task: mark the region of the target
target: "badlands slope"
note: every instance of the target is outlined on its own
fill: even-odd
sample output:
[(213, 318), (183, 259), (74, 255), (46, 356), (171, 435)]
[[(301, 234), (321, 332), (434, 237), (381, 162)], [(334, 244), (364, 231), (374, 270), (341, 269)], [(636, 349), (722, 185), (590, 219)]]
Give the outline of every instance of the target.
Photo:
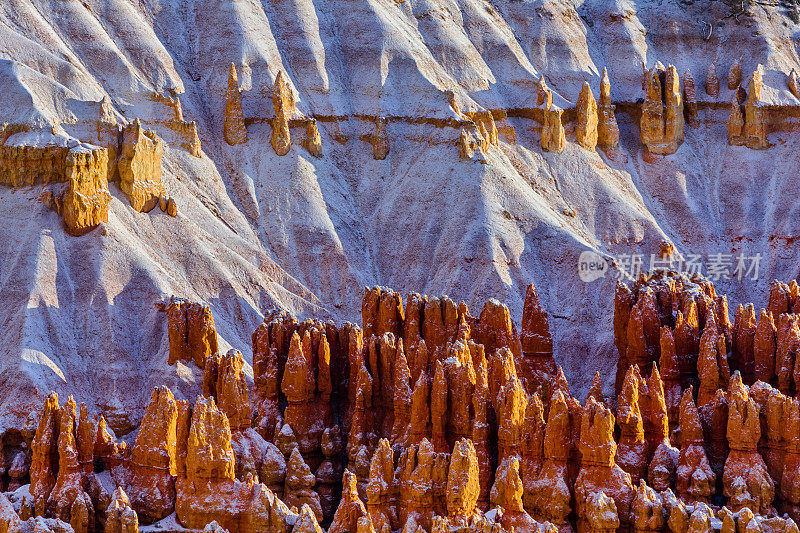
[[(713, 100), (702, 89), (707, 69), (714, 60), (723, 83), (718, 102), (732, 101), (725, 81), (729, 66), (740, 54), (745, 81), (760, 62), (765, 68), (764, 102), (784, 106), (800, 106), (787, 87), (787, 73), (800, 66), (796, 44), (799, 28), (781, 7), (748, 4), (743, 15), (723, 1), (297, 0), (4, 0), (0, 5), (0, 122), (46, 128), (57, 124), (78, 138), (97, 117), (96, 102), (108, 96), (120, 121), (141, 120), (166, 140), (162, 181), (179, 208), (178, 217), (133, 211), (115, 183), (108, 223), (80, 238), (66, 235), (59, 216), (39, 201), (40, 188), (0, 190), (0, 385), (3, 422), (25, 417), (50, 389), (88, 403), (91, 412), (102, 411), (116, 429), (129, 429), (139, 420), (154, 385), (167, 384), (193, 400), (200, 371), (167, 364), (166, 318), (153, 304), (172, 294), (211, 304), (223, 350), (234, 346), (250, 361), (250, 335), (269, 308), (284, 307), (298, 314), (357, 321), (363, 286), (377, 284), (467, 301), (475, 315), (488, 297), (505, 301), (518, 322), (527, 284), (534, 282), (552, 321), (556, 358), (581, 397), (597, 368), (610, 381), (616, 359), (611, 330), (614, 281), (611, 276), (586, 284), (577, 277), (577, 258), (588, 248), (607, 256), (656, 253), (664, 239), (682, 253), (763, 253), (759, 281), (717, 280), (718, 291), (763, 307), (769, 281), (798, 277), (799, 137), (792, 131), (773, 132), (766, 152), (727, 144), (727, 108), (704, 106), (675, 155), (644, 155), (634, 105), (642, 96), (642, 61), (650, 68), (658, 61), (694, 73), (699, 101)], [(561, 155), (541, 151), (538, 123), (513, 111), (536, 107), (536, 83), (543, 74), (560, 107), (572, 108), (584, 80), (598, 97), (602, 67), (608, 67), (621, 135), (620, 149), (609, 153), (581, 149), (567, 124), (567, 147)], [(315, 159), (295, 140), (289, 153), (279, 158), (270, 144), (271, 91), (280, 70), (294, 90), (299, 113), (318, 118), (324, 154)], [(449, 90), (466, 110), (507, 110), (512, 117), (500, 123), (500, 147), (490, 147), (483, 162), (459, 160)], [(248, 132), (248, 143), (229, 147), (222, 134), (229, 64), (237, 65)], [(172, 111), (153, 96), (179, 94), (185, 118), (197, 122), (204, 155), (193, 158), (163, 122)], [(378, 116), (388, 117), (389, 156), (378, 162), (362, 137), (372, 132)]]

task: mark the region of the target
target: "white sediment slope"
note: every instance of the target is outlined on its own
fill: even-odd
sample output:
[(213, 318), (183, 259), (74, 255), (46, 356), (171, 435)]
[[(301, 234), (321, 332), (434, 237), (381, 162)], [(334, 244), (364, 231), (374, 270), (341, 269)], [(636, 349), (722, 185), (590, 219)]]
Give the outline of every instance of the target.
[[(726, 83), (728, 66), (741, 55), (745, 81), (759, 63), (765, 66), (765, 104), (800, 105), (787, 88), (787, 73), (800, 66), (794, 37), (800, 29), (780, 7), (753, 6), (736, 22), (726, 2), (631, 1), (391, 0), (143, 0), (6, 0), (0, 3), (0, 121), (47, 129), (59, 123), (71, 137), (90, 144), (99, 101), (107, 96), (122, 121), (138, 118), (164, 138), (163, 179), (168, 195), (176, 199), (180, 214), (136, 213), (114, 183), (108, 223), (80, 238), (67, 236), (58, 215), (38, 200), (42, 188), (0, 189), (0, 426), (27, 415), (49, 389), (71, 395), (124, 426), (139, 420), (154, 385), (167, 384), (186, 396), (196, 395), (201, 372), (182, 365), (168, 367), (166, 319), (153, 304), (172, 294), (211, 304), (223, 348), (239, 348), (250, 362), (250, 335), (268, 309), (280, 306), (300, 315), (359, 321), (362, 286), (375, 284), (466, 300), (475, 315), (492, 296), (506, 303), (518, 322), (527, 283), (534, 282), (553, 327), (556, 357), (581, 398), (597, 369), (611, 385), (616, 352), (612, 342), (613, 278), (583, 283), (577, 273), (578, 255), (589, 248), (607, 257), (642, 253), (646, 264), (665, 239), (685, 254), (763, 254), (758, 280), (719, 280), (716, 287), (733, 300), (765, 305), (768, 281), (798, 277), (800, 132), (770, 132), (768, 151), (727, 146), (726, 109), (703, 108), (675, 155), (653, 157), (643, 154), (634, 106), (619, 106), (620, 148), (612, 154), (580, 148), (568, 123), (566, 150), (560, 154), (541, 152), (537, 121), (517, 116), (502, 123), (499, 146), (488, 149), (485, 163), (459, 160), (450, 90), (465, 110), (516, 110), (536, 107), (536, 83), (543, 73), (559, 107), (572, 107), (585, 80), (599, 97), (600, 72), (608, 67), (614, 102), (633, 103), (643, 96), (641, 62), (675, 64), (680, 74), (691, 68), (700, 102), (711, 100), (703, 89), (707, 69), (714, 60), (721, 80), (720, 103), (734, 98)], [(278, 158), (270, 144), (273, 82), (284, 70), (301, 114), (318, 118), (324, 156), (315, 159), (301, 145), (303, 129), (292, 128), (292, 150)], [(229, 64), (237, 66), (249, 142), (229, 147), (222, 134)], [(164, 124), (172, 111), (152, 96), (179, 94), (185, 119), (197, 121), (204, 156), (193, 158)], [(378, 162), (362, 136), (374, 132), (373, 118), (388, 117), (389, 156)]]

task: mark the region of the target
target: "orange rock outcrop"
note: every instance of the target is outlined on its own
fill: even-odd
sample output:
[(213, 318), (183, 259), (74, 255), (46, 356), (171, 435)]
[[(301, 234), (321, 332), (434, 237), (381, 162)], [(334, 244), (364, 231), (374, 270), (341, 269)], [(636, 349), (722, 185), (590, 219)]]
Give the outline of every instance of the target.
[(611, 87), (606, 67), (604, 67), (602, 74), (601, 81), (600, 98), (598, 108), (598, 124), (597, 128), (598, 138), (598, 145), (605, 151), (616, 149), (619, 143), (619, 129), (615, 114), (615, 107), (612, 103), (611, 98)]
[(664, 155), (674, 153), (682, 143), (684, 135), (683, 101), (679, 77), (674, 66), (670, 65), (665, 71), (660, 62), (648, 72), (646, 78), (645, 96), (640, 123), (641, 131), (641, 140), (650, 153)]
[(576, 121), (575, 128), (576, 140), (579, 145), (588, 150), (594, 150), (598, 141), (598, 107), (590, 86), (587, 81), (583, 83), (576, 105)]
[(272, 94), (272, 101), (275, 117), (272, 121), (272, 132), (271, 143), (276, 154), (280, 156), (286, 155), (289, 151), (291, 147), (291, 138), (289, 126), (289, 121), (295, 113), (295, 102), (293, 90), (289, 86), (284, 77), (283, 71), (279, 71), (274, 84)]
[[(731, 326), (726, 301), (709, 283), (660, 274), (617, 289), (614, 318), (620, 392), (616, 399), (604, 395), (598, 373), (583, 404), (572, 396), (563, 370), (555, 365), (547, 317), (532, 286), (527, 290), (519, 334), (506, 306), (492, 300), (473, 318), (465, 304), (413, 294), (404, 300), (387, 288), (368, 288), (363, 295), (362, 327), (310, 319), (301, 321), (284, 312), (270, 313), (253, 334), (253, 383), (249, 384), (241, 352), (205, 353), (201, 394), (192, 407), (163, 386), (155, 389), (130, 450), (108, 428), (103, 418), (89, 419), (88, 409), (70, 400), (60, 407), (55, 393), (46, 399), (26, 462), (24, 447), (14, 451), (16, 479), (32, 481), (16, 512), (0, 499), (0, 522), (39, 516), (72, 524), (74, 531), (132, 530), (172, 514), (184, 528), (241, 532), (364, 532), (542, 531), (567, 533), (587, 531), (677, 532), (723, 530), (793, 531), (800, 506), (799, 400), (777, 389), (783, 372), (791, 394), (795, 389), (795, 319), (790, 315), (798, 299), (794, 287), (773, 284), (769, 305), (756, 323), (754, 310), (743, 305)], [(773, 310), (782, 312), (776, 329), (770, 322)], [(753, 382), (758, 374), (771, 382)]]
[(142, 212), (147, 212), (154, 208), (165, 192), (161, 179), (161, 161), (163, 153), (163, 142), (154, 131), (144, 129), (140, 121), (136, 120), (124, 128), (122, 145), (118, 163), (120, 182), (120, 187), (128, 197), (133, 209)]
[(230, 145), (235, 145), (247, 143), (247, 130), (245, 124), (241, 101), (241, 94), (238, 82), (238, 77), (235, 65), (231, 62), (229, 73), (225, 107), (224, 122), (224, 137), (226, 142)]
[(205, 368), (207, 358), (218, 351), (217, 339), (213, 316), (210, 307), (203, 304), (175, 298), (171, 298), (164, 306), (168, 321), (169, 348), (169, 365), (174, 364), (178, 361), (194, 362), (199, 368)]

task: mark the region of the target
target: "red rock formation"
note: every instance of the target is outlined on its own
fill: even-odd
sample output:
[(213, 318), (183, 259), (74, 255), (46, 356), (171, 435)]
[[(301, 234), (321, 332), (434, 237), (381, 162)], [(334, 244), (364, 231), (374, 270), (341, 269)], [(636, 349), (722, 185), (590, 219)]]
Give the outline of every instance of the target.
[(478, 500), (479, 509), (487, 510), (490, 500), (490, 489), (493, 472), (492, 470), (489, 443), (490, 428), (488, 414), (491, 408), (491, 402), (489, 394), (487, 365), (485, 357), (479, 364), (476, 370), (476, 379), (472, 402), (472, 411), (474, 415), (471, 439), (474, 444), (479, 466), (479, 476), (480, 492)]
[(737, 58), (732, 64), (729, 71), (727, 81), (728, 89), (733, 90), (737, 89), (741, 83), (742, 79), (741, 64), (741, 58)]
[(585, 531), (592, 533), (611, 533), (616, 532), (620, 525), (620, 521), (618, 515), (614, 499), (607, 496), (603, 491), (589, 493), (586, 502)]
[(777, 280), (774, 280), (770, 285), (768, 304), (767, 308), (775, 320), (782, 314), (788, 313), (792, 313), (790, 298), (789, 286)]
[(106, 531), (109, 533), (138, 533), (138, 518), (136, 512), (132, 509), (130, 500), (122, 488), (118, 487), (114, 492), (112, 501), (107, 513), (106, 524)]
[(362, 530), (361, 520), (368, 529), (363, 533), (374, 533), (374, 529), (371, 522), (369, 515), (365, 506), (359, 497), (356, 485), (356, 476), (348, 470), (344, 470), (342, 497), (331, 524), (328, 533), (351, 533), (357, 531), (360, 533)]
[(126, 488), (130, 498), (130, 505), (145, 523), (150, 523), (171, 514), (175, 506), (175, 477), (177, 473), (177, 444), (178, 402), (167, 387), (162, 386), (154, 389), (136, 438), (131, 457), (126, 469), (118, 474), (119, 480)]
[[(99, 417), (96, 423), (72, 401), (59, 410), (56, 396), (49, 398), (31, 448), (31, 494), (19, 504), (25, 518), (37, 513), (69, 522), (80, 532), (120, 523), (125, 513), (147, 524), (175, 510), (180, 524), (196, 529), (212, 522), (230, 531), (317, 531), (330, 522), (332, 531), (440, 533), (513, 526), (531, 531), (611, 530), (664, 531), (706, 530), (721, 521), (763, 530), (791, 527), (791, 522), (771, 517), (774, 491), (778, 511), (798, 516), (798, 403), (763, 381), (747, 389), (738, 374), (728, 379), (727, 346), (746, 348), (748, 314), (743, 306), (735, 327), (730, 327), (725, 297), (717, 296), (712, 284), (660, 276), (639, 279), (631, 289), (619, 289), (620, 315), (628, 314), (617, 334), (624, 351), (617, 368), (626, 368), (616, 403), (616, 420), (603, 398), (600, 375), (596, 376), (583, 408), (571, 394), (562, 369), (530, 395), (525, 389), (525, 360), (545, 335), (532, 334), (546, 321), (529, 290), (520, 340), (505, 306), (491, 301), (476, 320), (450, 300), (410, 296), (403, 319), (398, 295), (385, 289), (365, 293), (364, 317), (373, 333), (365, 342), (358, 326), (297, 320), (284, 313), (272, 313), (253, 335), (255, 385), (251, 401), (239, 352), (208, 354), (204, 362), (203, 393), (193, 411), (164, 387), (156, 390), (129, 453)], [(772, 334), (770, 313), (763, 312), (752, 338), (753, 361), (769, 361), (771, 332), (776, 360), (792, 392), (798, 344), (795, 317), (785, 314)], [(14, 462), (21, 481), (27, 474), (24, 444), (0, 450), (6, 480)], [(712, 511), (703, 501), (718, 503), (723, 494), (734, 509), (752, 506), (759, 515)], [(113, 511), (108, 479), (115, 481), (129, 493)], [(787, 311), (794, 308), (800, 288), (782, 287)], [(351, 471), (341, 487), (344, 437)], [(699, 413), (688, 383), (701, 382)], [(678, 415), (670, 421), (670, 399), (682, 396)], [(414, 346), (414, 364), (406, 360), (405, 338)], [(95, 478), (93, 469), (111, 470), (111, 477)], [(674, 439), (682, 444), (680, 454), (670, 443), (672, 421)], [(348, 432), (332, 425), (335, 419), (348, 422)], [(641, 367), (653, 366), (647, 382), (641, 376)], [(248, 427), (253, 409), (259, 433)], [(436, 347), (428, 359), (426, 341)], [(482, 515), (491, 503), (498, 511)], [(782, 309), (779, 295), (771, 304)], [(677, 317), (674, 339), (670, 324)], [(635, 491), (631, 476), (641, 482)]]
[(674, 485), (677, 466), (679, 455), (679, 451), (670, 444), (669, 437), (669, 421), (663, 384), (658, 369), (654, 365), (648, 384), (650, 411), (650, 416), (646, 419), (645, 428), (645, 435), (649, 448), (652, 452), (652, 457), (648, 467), (648, 481), (653, 488), (658, 491), (663, 491)]
[(212, 356), (207, 359), (204, 374), (203, 386), (205, 395), (214, 397), (220, 409), (227, 415), (232, 431), (250, 428), (251, 424), (251, 408), (246, 380), (243, 370), (244, 364), (244, 358), (239, 350), (230, 350), (224, 357)]
[(272, 93), (272, 100), (275, 117), (272, 121), (272, 132), (271, 143), (277, 155), (282, 156), (287, 154), (291, 147), (291, 140), (289, 128), (289, 120), (293, 115), (295, 111), (295, 105), (294, 94), (284, 78), (283, 71), (279, 71), (275, 81)]
[(33, 455), (30, 471), (30, 493), (37, 510), (42, 509), (42, 515), (47, 499), (55, 484), (59, 468), (58, 443), (60, 423), (58, 395), (52, 391), (46, 399), (39, 420), (38, 428), (32, 444)]
[(602, 71), (600, 99), (598, 109), (598, 143), (601, 149), (608, 151), (617, 148), (619, 143), (619, 130), (614, 111), (615, 107), (611, 102), (610, 87), (610, 83), (606, 67)]
[(467, 439), (460, 439), (454, 446), (450, 459), (450, 464), (448, 469), (446, 491), (447, 497), (447, 513), (450, 520), (455, 526), (466, 526), (475, 520), (477, 512), (477, 503), (480, 493), (480, 486), (479, 463), (473, 443)]
[(493, 506), (502, 508), (502, 515), (499, 523), (505, 528), (512, 528), (516, 531), (530, 531), (535, 528), (535, 521), (525, 510), (522, 503), (523, 487), (519, 472), (519, 460), (513, 456), (503, 460), (498, 467), (494, 483), (491, 490), (491, 502)]
[(754, 383), (754, 342), (757, 326), (754, 307), (751, 303), (746, 306), (739, 306), (737, 309), (733, 331), (733, 341), (731, 357), (731, 370), (737, 370), (741, 372), (743, 380), (747, 383)]
[(300, 453), (299, 448), (294, 448), (287, 463), (284, 493), (284, 501), (288, 506), (300, 508), (305, 505), (309, 505), (318, 521), (323, 520), (322, 510), (319, 496), (313, 489), (316, 479)]
[(796, 399), (787, 400), (784, 406), (784, 417), (781, 422), (783, 433), (783, 440), (785, 444), (785, 453), (782, 463), (782, 475), (780, 481), (780, 512), (788, 513), (791, 518), (797, 523), (800, 519), (800, 402)]
[(776, 360), (775, 371), (777, 375), (778, 387), (783, 394), (790, 395), (797, 390), (797, 385), (798, 381), (794, 374), (798, 358), (797, 355), (800, 351), (800, 325), (797, 315), (783, 314), (779, 316), (776, 337)]
[[(548, 418), (543, 439), (543, 453), (544, 461), (538, 473), (534, 476), (523, 469), (523, 479), (525, 508), (538, 519), (546, 520), (552, 523), (563, 533), (569, 533), (573, 530), (568, 520), (571, 510), (570, 477), (568, 471), (571, 447), (571, 422), (569, 408), (563, 392), (557, 388), (550, 399)], [(531, 403), (535, 405), (538, 398), (534, 396), (535, 400)]]
[(758, 444), (758, 451), (764, 460), (771, 478), (776, 484), (776, 494), (779, 494), (779, 484), (782, 478), (785, 450), (788, 443), (784, 442), (783, 427), (785, 420), (791, 416), (791, 400), (769, 385), (762, 382), (756, 382), (750, 389), (750, 394), (760, 411), (759, 417), (761, 424), (761, 438)]
[(387, 439), (381, 439), (371, 461), (369, 481), (366, 489), (367, 495), (367, 509), (372, 523), (376, 530), (382, 531), (387, 527), (390, 531), (398, 528), (391, 525), (398, 524), (397, 514), (391, 500), (393, 486), (394, 470), (393, 454)]
[[(301, 339), (297, 333), (293, 334), (282, 380), (281, 389), (288, 403), (283, 415), (286, 424), (290, 426), (297, 437), (300, 450), (308, 460), (319, 450), (322, 434), (325, 428), (331, 426), (332, 416), (329, 402), (317, 401), (316, 393), (318, 386), (314, 375), (325, 376), (326, 372), (319, 371), (320, 368), (329, 369), (330, 352), (327, 340), (318, 342), (318, 348), (314, 350), (311, 332), (307, 330)], [(330, 379), (328, 370), (326, 379), (320, 379), (324, 383), (325, 394), (330, 395)], [(311, 464), (315, 469), (319, 463), (319, 455)]]
[(663, 503), (660, 495), (645, 484), (643, 479), (636, 488), (636, 494), (632, 503), (632, 514), (634, 530), (636, 532), (663, 531), (666, 525), (666, 515)]
[(734, 511), (746, 506), (761, 513), (768, 514), (774, 497), (775, 488), (765, 463), (757, 451), (757, 447), (761, 434), (761, 428), (759, 418), (759, 410), (742, 381), (738, 372), (732, 376), (728, 392), (729, 412), (727, 431), (730, 453), (725, 464), (723, 483), (725, 496), (729, 499), (729, 504)]
[(423, 439), (419, 445), (413, 445), (405, 450), (399, 459), (397, 476), (399, 485), (398, 514), (399, 522), (404, 524), (410, 519), (424, 528), (429, 529), (434, 514), (433, 487), (434, 466), (436, 455), (431, 444), (427, 439)]
[(306, 124), (306, 138), (303, 142), (303, 145), (311, 155), (318, 158), (323, 155), (322, 146), (322, 140), (317, 123), (316, 119), (310, 118)]
[(173, 365), (179, 360), (189, 362), (194, 361), (198, 367), (205, 368), (205, 359), (218, 351), (217, 339), (213, 316), (209, 306), (199, 303), (194, 303), (172, 297), (166, 306), (170, 347), (168, 364)]
[(636, 301), (636, 296), (626, 284), (618, 282), (615, 289), (615, 296), (613, 321), (614, 339), (615, 345), (618, 351), (618, 361), (616, 378), (615, 383), (615, 392), (618, 394), (621, 389), (625, 374), (630, 363), (627, 358), (628, 335), (627, 331), (631, 310)]
[(108, 150), (90, 145), (82, 145), (82, 147), (89, 146), (89, 150), (72, 149), (66, 154), (64, 166), (65, 170), (64, 177), (68, 184), (65, 192), (56, 205), (57, 211), (63, 216), (66, 231), (71, 235), (80, 236), (92, 230), (100, 224), (108, 221), (108, 208), (111, 197), (108, 187)]
[(773, 314), (762, 308), (753, 341), (754, 373), (754, 378), (765, 383), (769, 384), (774, 382), (776, 357), (776, 329)]
[(639, 405), (640, 401), (639, 390), (641, 377), (637, 365), (632, 365), (626, 374), (622, 391), (618, 399), (617, 415), (616, 419), (620, 429), (620, 436), (616, 453), (616, 462), (620, 468), (631, 476), (634, 485), (638, 484), (640, 479), (646, 476), (648, 454), (644, 431), (643, 417)]
[(575, 131), (577, 143), (584, 148), (591, 151), (595, 149), (598, 139), (598, 107), (590, 86), (588, 82), (584, 82), (579, 95), (576, 105), (576, 118)]
[[(676, 352), (675, 341), (669, 327), (664, 325), (661, 329), (660, 345), (661, 349), (660, 365), (664, 389), (664, 398), (669, 420), (672, 425), (679, 417), (679, 407), (682, 396), (680, 362)], [(679, 311), (678, 317), (682, 319), (682, 316)]]
[[(264, 485), (257, 483), (251, 474), (242, 481), (235, 480), (235, 457), (232, 446), (232, 437), (227, 417), (217, 406), (213, 398), (198, 397), (193, 410), (186, 443), (185, 475), (179, 475), (176, 484), (176, 514), (180, 523), (189, 528), (200, 528), (214, 520), (231, 532), (274, 532), (289, 533), (291, 522), (295, 520), (286, 506)], [(296, 486), (294, 480), (286, 485)], [(177, 434), (183, 433), (179, 427)]]
[(231, 62), (229, 73), (228, 84), (226, 94), (226, 99), (224, 123), (224, 138), (229, 145), (235, 145), (247, 143), (247, 134), (241, 102), (240, 90), (238, 84), (238, 79), (235, 65)]
[(527, 390), (532, 391), (551, 381), (556, 372), (556, 366), (553, 357), (553, 342), (550, 334), (547, 315), (542, 308), (541, 304), (533, 284), (529, 284), (526, 292), (522, 318), (520, 338), (523, 362), (528, 366), (527, 374), (530, 378)]
[(552, 104), (552, 96), (548, 96), (548, 105), (544, 112), (544, 119), (541, 130), (541, 146), (543, 150), (556, 153), (561, 153), (565, 148), (566, 142), (562, 116), (564, 111), (559, 107)]
[(674, 153), (683, 141), (683, 101), (680, 89), (680, 82), (676, 69), (671, 64), (664, 73), (663, 65), (658, 64), (646, 74), (645, 101), (642, 107), (641, 130), (641, 141), (651, 153), (663, 155)]
[(634, 492), (630, 476), (615, 464), (616, 444), (613, 438), (614, 422), (614, 414), (590, 398), (583, 412), (580, 437), (581, 470), (575, 483), (574, 495), (580, 530), (590, 527), (594, 508), (590, 502), (592, 493), (603, 492), (614, 500), (620, 523), (624, 525), (630, 523), (630, 510)]
[(118, 164), (120, 180), (120, 187), (128, 197), (133, 209), (140, 212), (147, 212), (153, 209), (165, 192), (161, 179), (161, 162), (164, 144), (160, 137), (152, 130), (144, 130), (141, 120), (137, 119), (123, 129), (123, 140)]
[(691, 387), (684, 392), (680, 406), (681, 449), (676, 474), (676, 488), (679, 496), (689, 502), (707, 502), (709, 498), (714, 492), (716, 477), (710, 466), (703, 445), (703, 432), (698, 412), (692, 397), (693, 390)]
[(523, 441), (523, 429), (528, 400), (527, 395), (520, 381), (515, 375), (510, 375), (498, 393), (498, 404), (496, 409), (498, 424), (498, 460), (501, 461), (513, 455), (520, 455)]

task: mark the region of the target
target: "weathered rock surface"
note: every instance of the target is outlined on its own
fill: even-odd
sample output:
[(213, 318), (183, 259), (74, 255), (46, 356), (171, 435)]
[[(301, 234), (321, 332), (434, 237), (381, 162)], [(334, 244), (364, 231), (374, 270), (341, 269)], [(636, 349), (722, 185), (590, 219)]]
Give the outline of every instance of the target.
[(165, 193), (161, 178), (162, 171), (163, 141), (153, 130), (145, 130), (140, 120), (136, 118), (134, 122), (124, 128), (122, 145), (118, 163), (120, 180), (120, 187), (127, 195), (134, 210), (142, 212), (150, 211), (157, 205), (158, 201)]

